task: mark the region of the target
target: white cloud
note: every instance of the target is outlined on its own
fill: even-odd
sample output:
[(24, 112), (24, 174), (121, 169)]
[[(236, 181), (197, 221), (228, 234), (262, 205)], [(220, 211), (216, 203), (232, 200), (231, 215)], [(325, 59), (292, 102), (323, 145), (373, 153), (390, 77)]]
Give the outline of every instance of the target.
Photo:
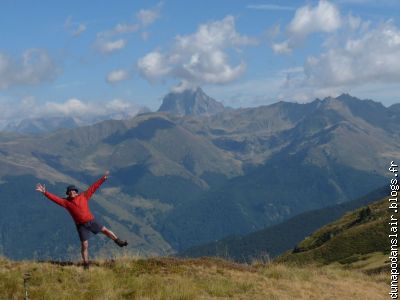
[(169, 66), (168, 60), (167, 56), (157, 51), (149, 53), (143, 57), (138, 60), (138, 67), (142, 76), (143, 76), (150, 81), (153, 82), (167, 75), (172, 71), (172, 67)]
[(349, 14), (346, 20), (347, 25), (349, 28), (349, 29), (354, 31), (360, 28), (363, 24), (362, 19), (359, 17), (354, 16), (351, 14)]
[(72, 98), (63, 103), (49, 102), (48, 102), (44, 105), (44, 109), (47, 114), (56, 115), (72, 116), (76, 115), (81, 116), (79, 115), (84, 115), (91, 111), (91, 109), (90, 104), (86, 104), (79, 100), (80, 99)]
[[(295, 67), (277, 72), (269, 78), (236, 83), (221, 87), (214, 87), (213, 95), (220, 94), (219, 98), (223, 98), (236, 105), (244, 103), (259, 105), (274, 102), (279, 99), (289, 101), (307, 102), (319, 98), (324, 98), (328, 96), (337, 96), (342, 93), (350, 93), (358, 97), (376, 99), (390, 105), (399, 99), (395, 91), (400, 88), (400, 29), (392, 20), (378, 24), (372, 24), (350, 15), (346, 18), (342, 18), (343, 26), (340, 31), (327, 35), (323, 47), (323, 51), (319, 55), (309, 56), (304, 63), (303, 67)], [(242, 99), (251, 99), (252, 103)], [(214, 93), (219, 88), (222, 92)]]
[(153, 51), (138, 60), (138, 68), (141, 75), (151, 82), (168, 78), (177, 78), (184, 82), (192, 84), (212, 83), (216, 84), (229, 82), (239, 77), (245, 69), (245, 64), (243, 61), (232, 66), (229, 61), (228, 49), (238, 50), (241, 46), (257, 44), (257, 40), (239, 34), (235, 28), (235, 18), (227, 15), (224, 19), (200, 25), (197, 31), (191, 35), (181, 36), (176, 36), (172, 49), (168, 52)]
[(274, 43), (272, 47), (275, 52), (280, 54), (289, 53), (306, 39), (309, 34), (320, 32), (330, 33), (339, 29), (342, 23), (340, 13), (335, 5), (325, 0), (320, 0), (318, 5), (314, 7), (307, 5), (296, 10), (294, 18), (292, 19), (287, 28), (288, 39), (280, 43)]
[(6, 123), (11, 120), (20, 116), (27, 116), (35, 114), (36, 106), (36, 101), (35, 97), (31, 96), (27, 96), (22, 98), (19, 102), (13, 100), (15, 99), (0, 97), (0, 109), (1, 113), (0, 116), (0, 120), (2, 123)]
[(0, 89), (6, 89), (12, 86), (21, 85), (33, 85), (54, 80), (59, 73), (59, 69), (55, 62), (44, 49), (28, 49), (23, 53), (19, 59), (13, 58), (4, 53), (0, 53)]
[(288, 72), (278, 96), (285, 99), (301, 101), (311, 100), (317, 97), (335, 96), (345, 92), (359, 95), (363, 97), (370, 97), (366, 94), (375, 95), (375, 98), (386, 102), (395, 101), (396, 95), (393, 90), (400, 88), (400, 44), (400, 29), (391, 21), (373, 25), (358, 18), (350, 15), (342, 20), (344, 25), (340, 32), (329, 35), (323, 44), (324, 50), (319, 55), (309, 56), (304, 63), (304, 71), (297, 70)]
[(289, 41), (285, 41), (281, 43), (276, 43), (272, 45), (272, 48), (275, 53), (282, 54), (287, 54), (292, 52), (292, 50), (289, 44)]
[(84, 101), (77, 98), (72, 98), (62, 102), (53, 102), (39, 103), (34, 97), (30, 96), (20, 100), (0, 98), (0, 130), (9, 123), (17, 124), (20, 120), (27, 119), (53, 117), (72, 117), (80, 124), (90, 124), (103, 119), (122, 119), (132, 117), (144, 109), (130, 101), (119, 99), (114, 99), (107, 101), (101, 101), (97, 102), (89, 101)]
[(160, 16), (161, 12), (162, 2), (160, 2), (155, 8), (151, 9), (141, 9), (136, 15), (136, 16), (140, 23), (142, 27), (146, 27), (150, 25), (156, 21)]
[[(119, 112), (129, 111), (132, 107), (133, 106), (132, 103), (126, 101), (121, 99), (113, 99), (113, 100), (107, 103), (106, 106), (105, 106), (108, 111)], [(136, 109), (136, 106), (135, 107)]]
[(305, 6), (300, 8), (297, 10), (293, 19), (290, 23), (288, 27), (289, 33), (298, 36), (304, 37), (312, 33), (317, 32), (332, 32), (336, 30), (340, 27), (341, 23), (340, 13), (336, 6), (324, 0), (321, 0), (316, 7)]
[(178, 93), (180, 93), (184, 91), (190, 90), (194, 91), (199, 87), (191, 83), (184, 80), (179, 83), (179, 84), (172, 87), (171, 88), (171, 92)]
[(144, 31), (145, 29), (153, 23), (159, 18), (161, 14), (162, 2), (160, 2), (155, 8), (151, 9), (142, 9), (135, 15), (136, 21), (132, 22), (119, 23), (109, 30), (102, 31), (97, 33), (97, 37), (94, 43), (96, 49), (104, 54), (109, 54), (122, 49), (126, 46), (127, 42), (126, 38), (122, 39), (122, 38), (117, 39), (118, 36), (124, 35), (135, 32), (142, 31), (141, 34), (143, 40), (147, 40), (149, 33)]
[(140, 112), (142, 108), (132, 102), (121, 99), (113, 99), (109, 101), (94, 102), (84, 101), (75, 98), (73, 98), (63, 102), (58, 103), (54, 102), (48, 102), (44, 104), (40, 113), (42, 117), (45, 112), (45, 116), (64, 116), (77, 117), (83, 123), (89, 123), (99, 118), (116, 119), (120, 119), (133, 116)]
[(288, 71), (281, 87), (276, 92), (277, 97), (289, 100), (304, 101), (311, 100), (317, 97), (335, 96), (341, 93), (355, 91), (359, 95), (364, 95), (361, 90), (367, 90), (372, 94), (378, 95), (377, 90), (382, 95), (389, 95), (385, 90), (393, 91), (395, 86), (400, 89), (400, 29), (390, 20), (382, 23), (374, 24), (350, 13), (344, 17), (334, 5), (326, 1), (320, 1), (315, 7), (305, 6), (298, 9), (287, 27), (288, 38), (282, 42), (273, 44), (272, 49), (277, 53), (291, 53), (309, 35), (316, 32), (324, 32), (321, 53), (307, 57), (304, 63), (303, 70)]
[(100, 39), (104, 39), (111, 38), (117, 35), (126, 34), (138, 31), (140, 29), (140, 25), (135, 23), (130, 24), (128, 23), (118, 23), (113, 29), (105, 31), (100, 32), (97, 34), (97, 38)]
[(129, 79), (129, 72), (126, 70), (122, 69), (118, 69), (110, 72), (107, 76), (106, 81), (109, 83), (114, 83)]
[(400, 30), (391, 22), (386, 22), (378, 27), (368, 31), (356, 37), (347, 37), (346, 41), (341, 45), (335, 48), (329, 49), (317, 57), (309, 57), (305, 64), (305, 73), (309, 84), (324, 86), (346, 86), (367, 84), (373, 82), (397, 83), (400, 82)]
[(125, 47), (127, 43), (125, 39), (120, 39), (112, 41), (100, 38), (101, 39), (98, 39), (96, 43), (96, 47), (101, 53), (106, 54), (110, 54), (114, 52), (122, 49), (125, 48)]

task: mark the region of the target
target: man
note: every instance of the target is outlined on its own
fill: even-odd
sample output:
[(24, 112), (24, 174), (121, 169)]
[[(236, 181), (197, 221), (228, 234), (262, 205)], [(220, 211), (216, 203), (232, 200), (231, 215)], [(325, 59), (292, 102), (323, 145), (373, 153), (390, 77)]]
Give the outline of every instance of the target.
[(38, 183), (36, 189), (38, 191), (44, 194), (47, 198), (68, 210), (74, 221), (78, 232), (81, 243), (81, 251), (83, 262), (84, 269), (89, 269), (88, 240), (91, 236), (91, 233), (96, 234), (100, 232), (102, 233), (114, 241), (118, 246), (122, 247), (128, 245), (127, 241), (120, 240), (113, 232), (98, 222), (90, 211), (88, 202), (92, 195), (109, 176), (109, 171), (106, 171), (102, 177), (88, 188), (85, 192), (78, 194), (78, 189), (73, 185), (68, 186), (66, 192), (68, 198), (61, 198), (47, 191), (46, 190), (45, 185)]

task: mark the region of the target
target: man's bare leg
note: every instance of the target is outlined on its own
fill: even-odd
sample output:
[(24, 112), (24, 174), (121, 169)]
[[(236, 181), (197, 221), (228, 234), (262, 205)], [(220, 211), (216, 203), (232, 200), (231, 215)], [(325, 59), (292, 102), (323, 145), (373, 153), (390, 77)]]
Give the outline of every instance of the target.
[(84, 266), (88, 266), (89, 264), (88, 246), (88, 241), (86, 240), (81, 242), (81, 253), (83, 261)]
[(107, 229), (104, 225), (101, 230), (102, 233), (111, 239), (115, 241), (116, 239), (117, 241), (117, 237), (111, 230)]
[(108, 229), (104, 226), (103, 226), (101, 230), (102, 233), (114, 241), (118, 246), (123, 247), (128, 245), (127, 241), (120, 240), (112, 231)]

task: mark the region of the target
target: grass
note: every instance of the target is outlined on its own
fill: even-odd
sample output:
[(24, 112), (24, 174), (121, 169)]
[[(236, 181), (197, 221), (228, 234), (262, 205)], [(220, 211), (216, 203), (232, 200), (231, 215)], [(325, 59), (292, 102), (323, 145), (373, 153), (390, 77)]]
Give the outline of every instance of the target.
[(321, 228), (298, 244), (294, 251), (288, 251), (275, 260), (284, 263), (288, 263), (307, 264), (311, 263), (328, 264), (339, 264), (348, 269), (355, 269), (370, 273), (379, 272), (385, 268), (389, 270), (389, 265), (387, 260), (390, 243), (388, 235), (389, 229), (388, 220), (390, 220), (389, 210), (387, 208), (387, 197), (367, 206), (346, 214), (340, 219)]
[(24, 299), (24, 276), (30, 276), (27, 282), (30, 299), (173, 299), (335, 299), (387, 299), (388, 275), (380, 273), (368, 275), (355, 270), (348, 270), (335, 266), (300, 266), (277, 263), (264, 264), (259, 262), (253, 265), (235, 264), (224, 260), (208, 258), (198, 259), (154, 258), (145, 259), (124, 257), (116, 260), (96, 260), (87, 272), (78, 264), (64, 265), (59, 263), (24, 261), (18, 262), (0, 258), (0, 299)]

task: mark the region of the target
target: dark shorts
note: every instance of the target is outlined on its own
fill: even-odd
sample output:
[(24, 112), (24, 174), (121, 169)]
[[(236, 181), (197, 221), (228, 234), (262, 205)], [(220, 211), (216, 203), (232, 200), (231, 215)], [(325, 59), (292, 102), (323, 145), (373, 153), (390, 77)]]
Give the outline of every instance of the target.
[(101, 230), (103, 226), (101, 223), (100, 223), (95, 219), (94, 219), (90, 221), (82, 224), (76, 224), (76, 225), (80, 240), (82, 241), (86, 241), (87, 240), (91, 237), (92, 233), (95, 234), (99, 233)]

